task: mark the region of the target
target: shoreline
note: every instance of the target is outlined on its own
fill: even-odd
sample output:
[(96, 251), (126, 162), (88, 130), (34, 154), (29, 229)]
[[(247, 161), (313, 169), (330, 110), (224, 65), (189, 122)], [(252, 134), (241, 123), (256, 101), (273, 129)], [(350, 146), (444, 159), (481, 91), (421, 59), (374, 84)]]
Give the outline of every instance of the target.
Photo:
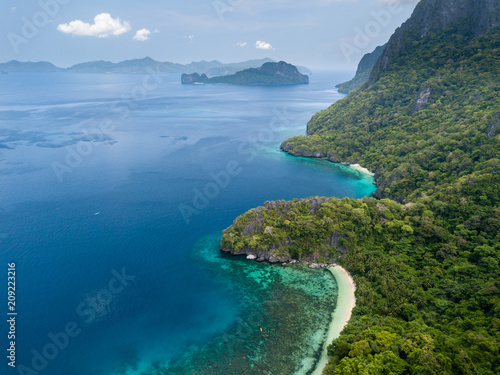
[(345, 167), (347, 169), (353, 170), (358, 173), (372, 177), (375, 177), (376, 173), (373, 172), (366, 168), (362, 166), (358, 163), (350, 164), (346, 162), (340, 162), (332, 161), (325, 157), (306, 156), (302, 155), (296, 155), (284, 149), (280, 146), (277, 151), (281, 151), (291, 156), (295, 157), (308, 159), (315, 160), (322, 160)]
[(311, 375), (321, 375), (329, 359), (327, 351), (327, 346), (329, 346), (333, 340), (339, 337), (341, 332), (348, 323), (352, 315), (352, 311), (356, 304), (355, 292), (356, 288), (354, 281), (351, 276), (343, 267), (338, 265), (328, 268), (335, 278), (337, 282), (338, 289), (337, 304), (333, 313), (332, 314), (332, 320), (329, 327), (326, 340), (324, 344), (320, 359)]

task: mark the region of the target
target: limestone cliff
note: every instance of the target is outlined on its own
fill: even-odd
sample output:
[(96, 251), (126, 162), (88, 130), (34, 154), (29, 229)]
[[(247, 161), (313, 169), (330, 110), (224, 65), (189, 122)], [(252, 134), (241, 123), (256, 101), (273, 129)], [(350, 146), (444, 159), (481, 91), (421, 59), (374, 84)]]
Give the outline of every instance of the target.
[(500, 26), (500, 0), (422, 0), (416, 7), (411, 17), (399, 28), (395, 32), (391, 37), (382, 54), (376, 63), (372, 71), (369, 81), (369, 86), (377, 81), (381, 73), (389, 67), (391, 63), (405, 48), (412, 40), (421, 39), (434, 32), (438, 32), (450, 28), (456, 28), (461, 34), (477, 36), (483, 34), (496, 27)]
[(341, 93), (347, 94), (352, 91), (356, 90), (369, 80), (370, 75), (373, 68), (378, 59), (381, 55), (386, 45), (380, 46), (370, 53), (365, 54), (360, 61), (354, 78), (351, 80), (337, 85), (338, 91)]

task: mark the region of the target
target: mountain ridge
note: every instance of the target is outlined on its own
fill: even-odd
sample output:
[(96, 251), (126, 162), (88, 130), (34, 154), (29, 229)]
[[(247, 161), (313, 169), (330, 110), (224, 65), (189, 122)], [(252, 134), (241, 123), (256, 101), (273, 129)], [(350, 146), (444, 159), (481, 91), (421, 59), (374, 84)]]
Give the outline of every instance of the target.
[[(146, 74), (154, 72), (157, 73), (193, 73), (197, 71), (210, 76), (235, 74), (239, 71), (250, 68), (257, 68), (268, 62), (276, 62), (269, 58), (247, 60), (243, 62), (225, 63), (216, 60), (208, 61), (203, 60), (198, 62), (192, 62), (188, 64), (183, 64), (168, 62), (161, 62), (153, 59), (148, 56), (144, 58), (125, 60), (116, 63), (104, 60), (84, 62), (73, 65), (67, 68), (60, 68), (49, 62), (44, 61), (34, 62), (22, 62), (14, 60), (4, 63), (0, 63), (0, 71), (6, 73), (13, 72), (58, 72), (106, 74), (113, 73), (120, 74)], [(310, 73), (309, 69), (302, 66), (298, 66), (299, 70), (305, 73)]]
[(0, 71), (5, 73), (22, 71), (25, 72), (61, 72), (65, 70), (56, 66), (48, 62), (43, 61), (35, 62), (20, 62), (16, 60), (12, 60), (5, 63), (0, 63)]

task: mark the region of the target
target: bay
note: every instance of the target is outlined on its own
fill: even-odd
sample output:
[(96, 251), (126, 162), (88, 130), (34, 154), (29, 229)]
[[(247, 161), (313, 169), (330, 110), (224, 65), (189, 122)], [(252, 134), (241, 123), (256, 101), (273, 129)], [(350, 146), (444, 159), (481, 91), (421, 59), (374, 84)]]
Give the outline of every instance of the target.
[[(316, 195), (358, 198), (373, 193), (373, 178), (330, 163), (291, 157), (277, 150), (281, 142), (291, 136), (305, 133), (305, 125), (312, 115), (342, 97), (332, 86), (348, 78), (349, 73), (321, 72), (311, 76), (311, 85), (284, 87), (252, 87), (213, 85), (181, 85), (177, 76), (108, 75), (49, 73), (0, 75), (0, 260), (7, 270), (7, 262), (17, 263), (17, 364), (48, 374), (183, 374), (278, 373), (286, 362), (289, 368), (307, 373), (319, 345), (335, 302), (335, 284), (331, 276), (299, 267), (289, 270), (220, 255), (217, 246), (222, 230), (242, 213), (269, 200), (300, 198)], [(306, 343), (311, 332), (318, 335), (313, 342)], [(275, 350), (279, 340), (288, 344)], [(216, 361), (207, 366), (208, 357)]]

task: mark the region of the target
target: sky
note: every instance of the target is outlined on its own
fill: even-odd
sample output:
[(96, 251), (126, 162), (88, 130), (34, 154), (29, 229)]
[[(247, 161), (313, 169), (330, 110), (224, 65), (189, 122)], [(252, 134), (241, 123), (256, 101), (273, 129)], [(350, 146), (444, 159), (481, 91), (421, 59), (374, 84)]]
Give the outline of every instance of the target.
[(159, 61), (167, 61), (186, 64), (193, 61), (216, 60), (227, 63), (267, 57), (315, 69), (354, 69), (364, 54), (387, 42), (393, 32), (410, 16), (418, 0), (166, 0), (2, 0), (0, 7), (0, 63), (12, 60), (27, 61), (49, 61), (62, 68), (86, 61), (103, 60), (116, 62), (148, 56)]

